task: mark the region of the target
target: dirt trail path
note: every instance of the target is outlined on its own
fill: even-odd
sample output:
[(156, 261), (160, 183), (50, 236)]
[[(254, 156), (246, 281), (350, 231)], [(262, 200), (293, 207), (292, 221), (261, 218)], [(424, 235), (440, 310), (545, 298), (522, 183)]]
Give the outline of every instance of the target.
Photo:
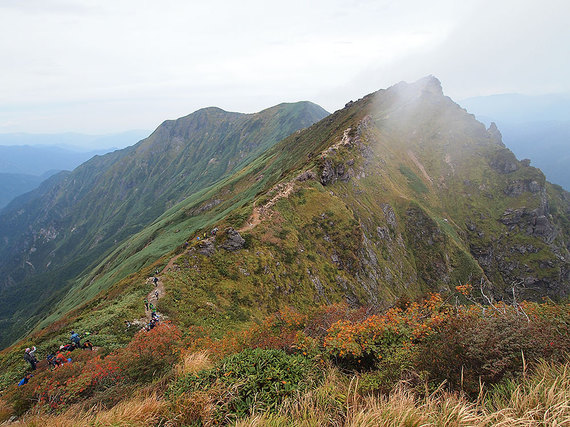
[[(156, 307), (156, 304), (160, 298), (161, 298), (165, 295), (165, 291), (164, 284), (160, 276), (152, 276), (147, 279), (147, 282), (151, 284), (154, 288), (149, 293), (146, 298), (148, 302)], [(145, 309), (146, 316), (150, 321), (152, 313), (150, 309)], [(158, 281), (156, 285), (154, 283), (152, 278), (157, 277)], [(157, 314), (161, 315), (160, 314), (157, 310)]]
[[(168, 271), (172, 269), (174, 266), (174, 264), (180, 257), (186, 253), (186, 251), (183, 252), (171, 258), (166, 266), (162, 271), (163, 273)], [(159, 279), (159, 285), (161, 282), (160, 278), (161, 277), (157, 276)]]
[(249, 230), (250, 230), (258, 225), (261, 221), (261, 210), (263, 209), (254, 205), (252, 214), (248, 220), (247, 220), (246, 224), (237, 230), (239, 232), (243, 232)]
[(277, 192), (269, 201), (262, 206), (258, 207), (254, 205), (253, 211), (251, 216), (247, 221), (246, 225), (245, 225), (236, 231), (240, 232), (250, 230), (255, 227), (265, 218), (270, 218), (272, 213), (271, 208), (276, 204), (279, 199), (288, 197), (292, 192), (294, 188), (294, 182), (293, 181), (283, 184), (279, 184), (274, 188)]

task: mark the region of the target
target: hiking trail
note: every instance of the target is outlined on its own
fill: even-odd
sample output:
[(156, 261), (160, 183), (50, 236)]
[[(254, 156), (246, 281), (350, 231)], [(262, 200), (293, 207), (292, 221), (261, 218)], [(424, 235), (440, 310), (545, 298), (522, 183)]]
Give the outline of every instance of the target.
[[(156, 308), (156, 304), (160, 298), (161, 298), (165, 295), (165, 291), (164, 284), (160, 275), (151, 276), (147, 279), (147, 283), (149, 283), (153, 288), (148, 294), (146, 298), (148, 302), (153, 304)], [(150, 321), (152, 313), (151, 310), (145, 307), (145, 312), (146, 316)], [(156, 287), (153, 282), (153, 277), (157, 277), (158, 281)], [(173, 261), (181, 255), (179, 255), (172, 259), (168, 264), (173, 263)], [(162, 317), (162, 316), (157, 310), (157, 314)], [(168, 266), (163, 270), (163, 272), (167, 270)]]
[(250, 230), (258, 225), (263, 219), (272, 217), (271, 208), (282, 198), (287, 198), (292, 192), (294, 188), (294, 181), (279, 184), (271, 190), (277, 193), (265, 204), (259, 207), (254, 205), (252, 214), (244, 226), (237, 230), (239, 232)]
[[(288, 197), (293, 192), (295, 179), (289, 182), (278, 184), (271, 190), (277, 193), (267, 202), (263, 205), (258, 207), (254, 205), (252, 214), (244, 226), (237, 230), (239, 232), (250, 230), (258, 225), (263, 219), (271, 217), (272, 213), (271, 208), (276, 204), (279, 199)], [(148, 302), (156, 306), (157, 301), (165, 295), (165, 290), (161, 275), (173, 269), (176, 261), (183, 255), (187, 253), (185, 249), (183, 252), (172, 257), (167, 264), (158, 275), (154, 275), (147, 278), (147, 282), (152, 286), (152, 290), (148, 293), (146, 298)], [(146, 318), (151, 319), (151, 310), (145, 308)], [(202, 242), (210, 241), (211, 239), (215, 239), (215, 235), (202, 240)], [(158, 282), (156, 287), (153, 282), (153, 277), (158, 277)], [(161, 315), (157, 310), (157, 314)]]

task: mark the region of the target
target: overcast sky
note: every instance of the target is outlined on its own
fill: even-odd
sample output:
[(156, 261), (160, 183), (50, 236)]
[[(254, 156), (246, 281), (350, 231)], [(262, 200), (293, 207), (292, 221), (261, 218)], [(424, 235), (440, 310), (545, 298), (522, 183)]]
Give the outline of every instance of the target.
[(570, 0), (429, 0), (368, 1), (364, 0), (210, 1), (169, 0), (0, 0), (0, 132), (78, 132), (99, 134), (134, 129), (153, 129), (166, 119), (178, 118), (206, 106), (218, 106), (229, 111), (254, 112), (282, 102), (310, 100), (331, 112), (371, 92), (403, 80), (412, 81), (432, 73), (442, 81), (444, 92), (456, 100), (472, 96), (514, 92), (529, 94), (570, 92)]

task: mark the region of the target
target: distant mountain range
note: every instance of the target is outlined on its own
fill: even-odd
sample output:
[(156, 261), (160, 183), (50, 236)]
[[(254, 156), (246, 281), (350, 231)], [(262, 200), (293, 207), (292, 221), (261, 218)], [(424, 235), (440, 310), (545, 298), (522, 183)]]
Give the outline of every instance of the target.
[(34, 189), (38, 187), (42, 181), (58, 171), (49, 171), (40, 176), (24, 174), (0, 173), (0, 209), (8, 204), (13, 199), (18, 196)]
[(0, 134), (0, 146), (28, 145), (35, 146), (55, 146), (75, 151), (89, 151), (114, 148), (118, 149), (133, 145), (140, 140), (148, 136), (152, 132), (147, 130), (132, 130), (123, 132), (100, 135), (91, 135), (76, 133), (44, 134), (10, 133)]
[(564, 187), (568, 191), (570, 187), (570, 94), (532, 96), (516, 94), (503, 94), (465, 99), (459, 103), (482, 121), (488, 124), (492, 121), (496, 122), (506, 145), (520, 158), (530, 158), (533, 164), (541, 169), (549, 180)]
[(87, 135), (71, 133), (59, 134), (0, 134), (0, 209), (5, 206), (14, 198), (37, 187), (43, 180), (59, 171), (65, 170), (70, 171), (95, 155), (100, 155), (128, 145), (133, 145), (141, 139), (151, 133), (146, 131), (129, 131), (124, 133), (105, 135)]
[(40, 176), (49, 171), (72, 170), (92, 157), (96, 155), (104, 154), (110, 151), (109, 147), (96, 150), (84, 151), (73, 150), (56, 146), (38, 146), (34, 145), (14, 146), (0, 146), (0, 173), (22, 174)]

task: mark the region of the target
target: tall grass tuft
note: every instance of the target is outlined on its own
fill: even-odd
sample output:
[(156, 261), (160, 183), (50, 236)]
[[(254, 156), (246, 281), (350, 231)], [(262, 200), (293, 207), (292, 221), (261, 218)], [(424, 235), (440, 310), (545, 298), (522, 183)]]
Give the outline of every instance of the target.
[(211, 368), (214, 365), (210, 359), (208, 352), (204, 351), (200, 351), (198, 352), (190, 352), (183, 354), (181, 358), (181, 362), (176, 366), (176, 372), (178, 376), (182, 376), (190, 373), (194, 373), (198, 372), (202, 370)]
[(505, 426), (556, 425), (570, 425), (570, 362), (563, 364), (557, 364), (542, 361), (537, 364), (532, 375), (518, 383), (511, 380), (505, 382), (491, 391), (486, 398), (486, 419), (489, 424)]
[(127, 425), (134, 425), (149, 426), (156, 425), (165, 412), (166, 406), (165, 402), (154, 395), (146, 397), (136, 398), (130, 400), (124, 401), (107, 411), (97, 413), (94, 420), (94, 425), (108, 426)]
[(165, 414), (166, 404), (155, 395), (144, 397), (137, 397), (123, 401), (112, 408), (108, 410), (104, 410), (100, 407), (95, 407), (88, 411), (80, 411), (77, 407), (73, 407), (64, 413), (58, 415), (38, 414), (25, 417), (18, 421), (9, 425), (18, 426), (43, 427), (47, 426), (54, 427), (85, 426), (148, 426), (157, 425)]
[(290, 426), (339, 426), (362, 427), (437, 426), (465, 427), (470, 426), (570, 426), (570, 362), (563, 364), (540, 362), (535, 368), (533, 374), (519, 382), (507, 381), (480, 396), (478, 401), (469, 401), (463, 394), (438, 391), (426, 397), (420, 397), (400, 383), (389, 395), (376, 395), (362, 396), (356, 393), (355, 379), (349, 385), (339, 377), (335, 378), (335, 373), (330, 371), (323, 386), (285, 402), (278, 414), (256, 414), (237, 423), (239, 427), (269, 426), (273, 427)]

